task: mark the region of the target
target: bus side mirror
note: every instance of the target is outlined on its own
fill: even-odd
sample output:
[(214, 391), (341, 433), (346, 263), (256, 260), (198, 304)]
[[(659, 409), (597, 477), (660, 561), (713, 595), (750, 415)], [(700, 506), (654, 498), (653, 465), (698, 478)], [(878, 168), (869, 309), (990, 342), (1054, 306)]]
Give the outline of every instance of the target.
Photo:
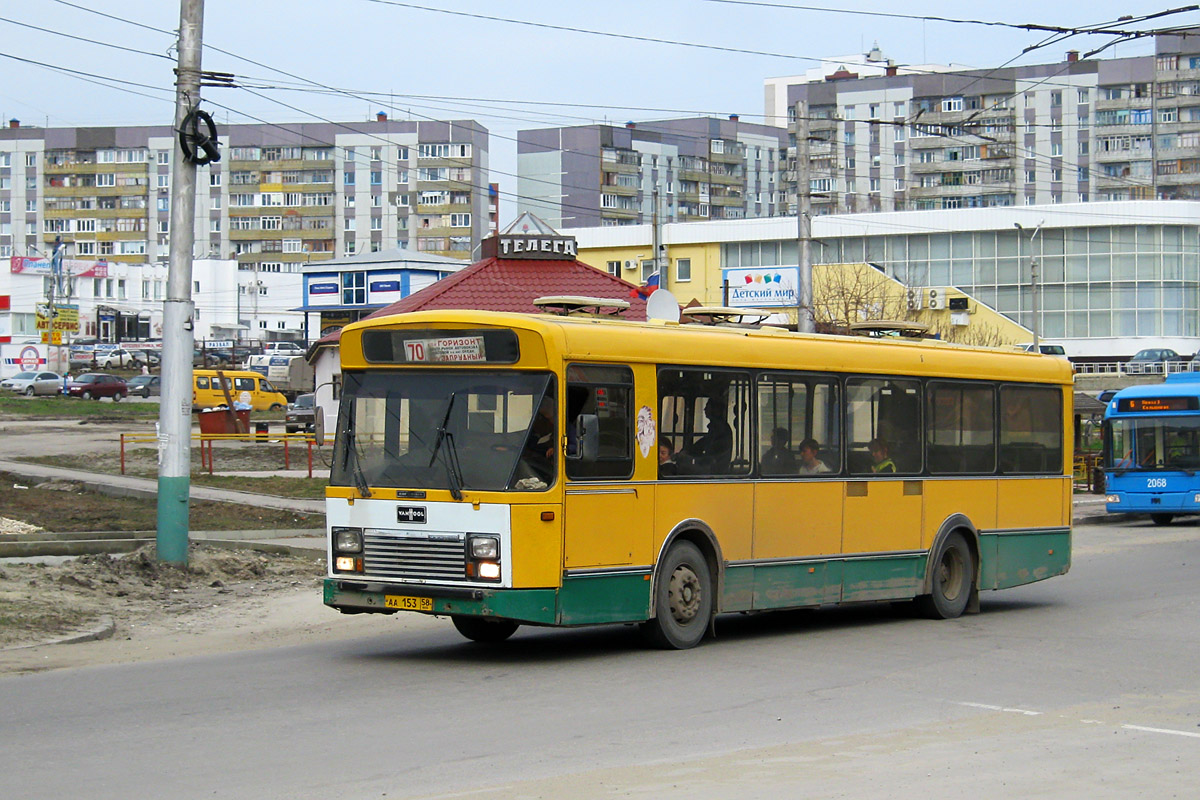
[(318, 446), (323, 446), (325, 443), (325, 425), (323, 409), (319, 406), (314, 406), (314, 421), (313, 434), (315, 441)]
[(576, 421), (576, 442), (575, 453), (570, 453), (572, 448), (568, 447), (568, 458), (576, 460), (595, 461), (599, 451), (599, 425), (598, 416), (593, 414), (580, 414)]

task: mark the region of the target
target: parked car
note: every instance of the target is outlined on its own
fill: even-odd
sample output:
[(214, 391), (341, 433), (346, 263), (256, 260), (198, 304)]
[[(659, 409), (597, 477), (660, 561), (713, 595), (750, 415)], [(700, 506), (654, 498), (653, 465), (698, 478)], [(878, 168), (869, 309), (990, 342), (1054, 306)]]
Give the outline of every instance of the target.
[(136, 395), (144, 397), (156, 396), (160, 396), (161, 392), (161, 378), (156, 375), (139, 375), (130, 379), (127, 383), (128, 391), (130, 395)]
[(306, 352), (302, 346), (294, 342), (286, 341), (280, 341), (278, 342), (268, 342), (263, 344), (262, 349), (262, 353), (268, 355), (302, 355)]
[(139, 349), (130, 350), (134, 356), (137, 365), (158, 366), (161, 362), (161, 356), (158, 351)]
[(99, 399), (103, 397), (110, 397), (117, 402), (128, 394), (127, 384), (123, 379), (106, 373), (85, 373), (71, 380), (67, 386), (67, 395), (74, 397), (80, 397), (84, 399)]
[(102, 368), (109, 369), (115, 367), (130, 367), (141, 363), (138, 358), (138, 355), (133, 351), (123, 347), (118, 347), (104, 352), (96, 353), (96, 365)]
[(35, 395), (54, 395), (62, 393), (63, 383), (63, 377), (55, 372), (46, 371), (44, 372), (22, 372), (12, 377), (0, 382), (0, 389), (17, 392), (31, 397)]
[(1126, 372), (1132, 374), (1166, 373), (1168, 362), (1176, 362), (1182, 360), (1180, 355), (1174, 350), (1167, 348), (1148, 348), (1138, 352), (1126, 362)]
[(312, 393), (297, 395), (295, 402), (289, 404), (285, 416), (285, 429), (289, 434), (301, 431), (308, 432), (315, 430), (315, 399)]
[(1026, 352), (1039, 352), (1045, 355), (1051, 355), (1066, 358), (1067, 356), (1063, 345), (1039, 343), (1037, 346), (1031, 343), (1017, 346)]

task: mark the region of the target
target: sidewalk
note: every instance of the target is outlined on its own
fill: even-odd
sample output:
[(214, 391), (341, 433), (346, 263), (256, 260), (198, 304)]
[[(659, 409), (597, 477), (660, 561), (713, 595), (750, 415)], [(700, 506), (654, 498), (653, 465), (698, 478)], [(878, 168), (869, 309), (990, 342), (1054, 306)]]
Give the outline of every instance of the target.
[[(35, 480), (63, 480), (77, 482), (94, 491), (117, 496), (156, 497), (158, 493), (158, 484), (156, 480), (125, 475), (116, 475), (6, 460), (0, 460), (0, 471)], [(324, 513), (326, 502), (322, 499), (289, 498), (204, 486), (191, 483), (189, 494), (191, 499), (232, 503), (291, 511), (303, 511), (311, 513)], [(258, 475), (282, 475), (293, 476), (291, 472), (281, 470), (277, 472), (253, 474)]]

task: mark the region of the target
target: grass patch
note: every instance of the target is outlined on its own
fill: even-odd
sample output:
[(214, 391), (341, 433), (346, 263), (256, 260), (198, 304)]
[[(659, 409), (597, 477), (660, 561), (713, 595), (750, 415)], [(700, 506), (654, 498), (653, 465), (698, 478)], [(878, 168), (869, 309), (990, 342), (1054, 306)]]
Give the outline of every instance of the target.
[(0, 396), (0, 417), (23, 417), (30, 416), (46, 418), (80, 419), (91, 418), (153, 420), (159, 417), (159, 405), (157, 401), (132, 403), (126, 402), (113, 402), (108, 400), (92, 401), (59, 396), (31, 398), (11, 396)]
[[(36, 488), (27, 480), (0, 472), (0, 506), (5, 517), (29, 523), (53, 532), (106, 531), (145, 531), (157, 528), (157, 499), (114, 497), (80, 489), (73, 484), (60, 482), (50, 484), (53, 488)], [(312, 514), (234, 504), (192, 500), (190, 504), (189, 527), (196, 530), (234, 530), (319, 528), (324, 526), (323, 514)], [(15, 485), (30, 486), (19, 490)]]

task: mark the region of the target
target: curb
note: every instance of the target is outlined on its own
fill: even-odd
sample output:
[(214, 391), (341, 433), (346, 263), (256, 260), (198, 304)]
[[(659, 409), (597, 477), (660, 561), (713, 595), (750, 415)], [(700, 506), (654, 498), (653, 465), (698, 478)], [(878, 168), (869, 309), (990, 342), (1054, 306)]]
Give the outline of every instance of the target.
[(108, 615), (102, 615), (98, 620), (95, 626), (90, 629), (55, 639), (35, 643), (16, 645), (0, 648), (3, 651), (9, 651), (35, 648), (45, 646), (53, 645), (70, 644), (107, 639), (114, 635), (116, 626), (113, 618)]

